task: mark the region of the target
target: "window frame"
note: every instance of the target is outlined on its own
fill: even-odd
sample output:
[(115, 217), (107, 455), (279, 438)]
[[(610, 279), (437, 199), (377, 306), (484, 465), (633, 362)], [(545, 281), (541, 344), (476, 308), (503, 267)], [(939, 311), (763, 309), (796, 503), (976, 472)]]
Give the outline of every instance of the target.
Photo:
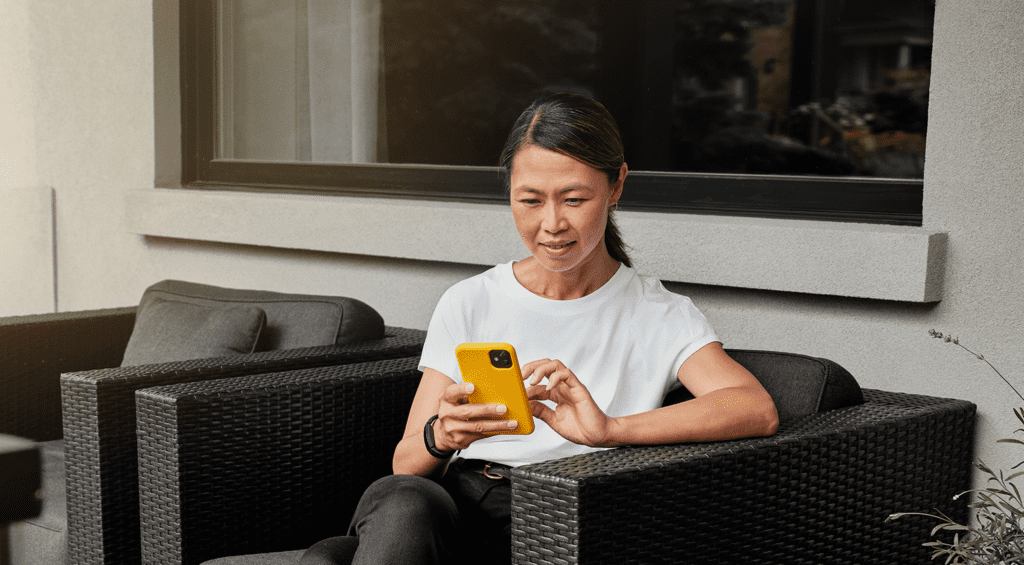
[[(508, 203), (497, 167), (391, 164), (337, 164), (217, 159), (218, 93), (216, 40), (218, 3), (201, 0), (181, 0), (179, 16), (182, 122), (182, 185), (190, 189), (364, 196), (470, 202)], [(852, 177), (755, 175), (630, 171), (620, 203), (620, 209), (677, 213), (922, 226), (923, 180)]]

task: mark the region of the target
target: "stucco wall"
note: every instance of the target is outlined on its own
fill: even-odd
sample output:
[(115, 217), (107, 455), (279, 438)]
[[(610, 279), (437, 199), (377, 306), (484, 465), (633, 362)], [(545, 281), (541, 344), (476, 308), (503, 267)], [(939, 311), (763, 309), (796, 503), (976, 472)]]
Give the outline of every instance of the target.
[[(52, 245), (52, 215), (49, 211), (51, 198), (49, 188), (39, 185), (36, 160), (35, 103), (28, 6), (20, 2), (0, 3), (0, 57), (0, 69), (4, 70), (4, 80), (0, 92), (0, 315), (26, 314), (54, 309)], [(24, 276), (11, 276), (14, 272)]]
[[(57, 308), (66, 310), (88, 305), (121, 302), (135, 291), (131, 276), (145, 246), (136, 238), (128, 237), (124, 228), (124, 194), (128, 189), (154, 185), (154, 162), (152, 10), (148, 2), (127, 1), (88, 3), (53, 0), (5, 0), (0, 7), (0, 58), (4, 78), (0, 87), (0, 163), (7, 163), (14, 174), (1, 185), (18, 192), (18, 199), (4, 201), (4, 233), (18, 233), (18, 239), (0, 243), (5, 256), (3, 277), (18, 284), (4, 284), (0, 312), (22, 313), (26, 299), (54, 310), (53, 272), (42, 266), (56, 264)], [(51, 232), (57, 241), (56, 257), (45, 245), (37, 243), (46, 255), (16, 259), (8, 246), (22, 246), (28, 237), (49, 239)], [(49, 215), (14, 209), (14, 205), (39, 207), (39, 198), (29, 194), (42, 193), (47, 201), (52, 188), (54, 214), (52, 227)], [(41, 289), (46, 289), (46, 298), (36, 298)]]
[[(1024, 82), (1023, 5), (1019, 0), (939, 0), (936, 14), (931, 103), (925, 183), (924, 229), (949, 233), (942, 301), (930, 304), (851, 298), (673, 282), (668, 286), (693, 298), (729, 346), (793, 351), (832, 358), (850, 369), (864, 386), (970, 399), (980, 406), (978, 454), (990, 464), (1008, 466), (1017, 460), (992, 442), (1017, 428), (1010, 409), (1023, 404), (978, 359), (926, 335), (930, 327), (958, 335), (964, 343), (981, 351), (1010, 377), (1024, 384), (1024, 349), (1017, 344), (1024, 303), (1021, 217), (1024, 203), (1019, 180), (1024, 172)], [(176, 133), (160, 127), (162, 138), (155, 140), (154, 120), (174, 112), (176, 101), (163, 90), (154, 93), (154, 68), (165, 68), (166, 60), (153, 57), (154, 46), (174, 39), (153, 34), (152, 4), (135, 0), (120, 0), (79, 7), (56, 1), (12, 0), (26, 12), (32, 32), (0, 40), (9, 53), (12, 41), (28, 41), (30, 63), (18, 83), (35, 89), (34, 125), (35, 149), (16, 157), (36, 171), (33, 178), (57, 191), (59, 302), (61, 311), (135, 303), (145, 286), (164, 278), (179, 278), (220, 285), (302, 292), (349, 294), (375, 305), (390, 324), (424, 328), (437, 297), (451, 284), (486, 268), (461, 261), (457, 247), (446, 261), (432, 261), (141, 236), (128, 231), (125, 205), (132, 191), (173, 184)], [(167, 89), (166, 74), (156, 78)]]
[[(924, 215), (925, 226), (950, 233), (945, 297), (929, 318), (929, 325), (959, 336), (966, 345), (980, 351), (1024, 392), (1024, 349), (1020, 345), (1020, 331), (1024, 324), (1024, 233), (1021, 220), (1024, 213), (1024, 67), (1024, 4), (1015, 0), (939, 1), (936, 17)], [(917, 390), (927, 390), (933, 379), (941, 382), (944, 389), (979, 403), (981, 415), (980, 456), (991, 464), (1012, 465), (1024, 458), (1024, 454), (1005, 445), (995, 448), (992, 442), (1020, 427), (1010, 410), (1024, 404), (979, 361), (948, 347), (936, 351), (934, 343), (908, 359), (907, 381)]]

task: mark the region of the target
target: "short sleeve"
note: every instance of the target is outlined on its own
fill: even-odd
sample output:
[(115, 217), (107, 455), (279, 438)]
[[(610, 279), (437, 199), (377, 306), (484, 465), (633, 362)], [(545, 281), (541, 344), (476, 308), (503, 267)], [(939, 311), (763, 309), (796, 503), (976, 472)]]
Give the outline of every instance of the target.
[(672, 365), (672, 378), (677, 375), (682, 365), (691, 355), (710, 343), (721, 341), (710, 325), (706, 318), (687, 297), (679, 297), (672, 320), (667, 324), (676, 340), (672, 349), (677, 353)]
[(458, 368), (455, 352), (456, 342), (450, 329), (453, 325), (453, 317), (451, 288), (440, 299), (433, 313), (427, 332), (421, 355), (419, 366), (421, 371), (428, 367), (442, 373), (456, 382), (461, 382), (461, 374)]

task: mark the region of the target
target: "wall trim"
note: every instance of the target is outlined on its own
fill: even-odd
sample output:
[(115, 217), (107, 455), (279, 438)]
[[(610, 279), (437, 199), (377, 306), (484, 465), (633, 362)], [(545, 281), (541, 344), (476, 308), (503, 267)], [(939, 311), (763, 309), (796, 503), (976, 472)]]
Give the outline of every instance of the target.
[(57, 242), (56, 195), (54, 189), (48, 186), (0, 186), (0, 201), (3, 205), (0, 209), (0, 272), (5, 275), (0, 277), (0, 316), (10, 316), (57, 312)]
[[(940, 301), (947, 234), (918, 227), (622, 211), (616, 216), (638, 271), (667, 281), (779, 291), (923, 303)], [(492, 265), (525, 256), (507, 205), (337, 196), (206, 191), (155, 188), (130, 191), (127, 196), (126, 225), (132, 233), (147, 236), (467, 264)]]

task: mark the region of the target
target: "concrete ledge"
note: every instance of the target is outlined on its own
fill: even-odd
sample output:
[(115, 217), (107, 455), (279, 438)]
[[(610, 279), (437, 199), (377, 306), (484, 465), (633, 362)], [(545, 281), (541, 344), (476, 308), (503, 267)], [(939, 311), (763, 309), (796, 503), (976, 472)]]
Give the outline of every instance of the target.
[[(622, 211), (616, 215), (639, 271), (668, 281), (911, 302), (934, 302), (940, 300), (947, 234), (908, 227)], [(183, 189), (143, 189), (128, 193), (126, 225), (133, 233), (151, 236), (445, 262), (491, 265), (526, 255), (506, 206), (498, 205), (344, 197), (198, 191)]]

